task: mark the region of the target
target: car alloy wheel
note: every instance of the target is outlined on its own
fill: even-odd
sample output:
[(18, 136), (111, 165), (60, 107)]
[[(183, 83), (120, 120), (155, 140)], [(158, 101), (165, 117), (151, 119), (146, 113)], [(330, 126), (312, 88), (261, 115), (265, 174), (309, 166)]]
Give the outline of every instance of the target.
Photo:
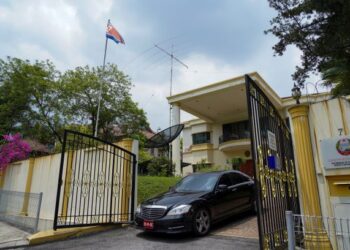
[(211, 225), (210, 216), (208, 210), (204, 209), (200, 209), (195, 213), (194, 222), (194, 230), (195, 234), (201, 236), (206, 235), (209, 231)]

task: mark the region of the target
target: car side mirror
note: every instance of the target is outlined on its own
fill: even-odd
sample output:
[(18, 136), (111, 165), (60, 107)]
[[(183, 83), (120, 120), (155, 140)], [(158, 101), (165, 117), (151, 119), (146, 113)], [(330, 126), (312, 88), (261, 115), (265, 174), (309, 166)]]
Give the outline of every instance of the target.
[(218, 184), (217, 191), (219, 192), (223, 192), (227, 190), (228, 190), (228, 186), (224, 184), (220, 184), (219, 186)]

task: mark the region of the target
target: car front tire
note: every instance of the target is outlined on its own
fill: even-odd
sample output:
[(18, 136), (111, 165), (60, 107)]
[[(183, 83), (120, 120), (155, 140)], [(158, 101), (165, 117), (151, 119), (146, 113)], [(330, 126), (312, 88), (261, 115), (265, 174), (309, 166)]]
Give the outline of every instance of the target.
[(196, 236), (202, 236), (206, 235), (210, 231), (211, 225), (211, 219), (210, 214), (208, 210), (204, 208), (200, 208), (194, 213), (193, 222), (193, 231)]

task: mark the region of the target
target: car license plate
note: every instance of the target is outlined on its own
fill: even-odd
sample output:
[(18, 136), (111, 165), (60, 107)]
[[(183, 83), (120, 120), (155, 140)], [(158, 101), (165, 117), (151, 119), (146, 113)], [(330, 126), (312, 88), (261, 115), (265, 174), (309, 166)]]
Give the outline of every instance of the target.
[(144, 220), (143, 225), (145, 229), (153, 229), (154, 228), (154, 224), (153, 221), (150, 221)]

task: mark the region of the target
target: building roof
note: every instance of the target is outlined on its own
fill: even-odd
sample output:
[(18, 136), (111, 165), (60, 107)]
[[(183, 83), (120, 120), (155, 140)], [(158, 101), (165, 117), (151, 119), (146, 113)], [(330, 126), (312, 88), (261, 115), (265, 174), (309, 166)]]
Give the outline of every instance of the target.
[[(167, 97), (169, 103), (173, 105), (178, 105), (183, 110), (207, 122), (224, 122), (225, 120), (229, 121), (235, 118), (240, 119), (247, 119), (247, 105), (246, 94), (245, 75), (239, 76), (191, 90), (182, 93)], [(248, 74), (260, 87), (278, 109), (282, 109), (282, 103), (281, 99), (277, 94), (256, 71), (252, 73)]]
[[(189, 113), (208, 123), (232, 121), (248, 119), (248, 111), (246, 90), (245, 75), (243, 75), (232, 78), (187, 91), (171, 96), (167, 97), (169, 103), (173, 105), (178, 105), (180, 109)], [(295, 100), (291, 97), (287, 97), (281, 98), (256, 71), (248, 74), (269, 99), (279, 112), (285, 117), (285, 110), (296, 104)], [(306, 96), (302, 96), (300, 100), (301, 103), (307, 103), (326, 100), (330, 98), (330, 93), (320, 93), (318, 94), (311, 94)]]

